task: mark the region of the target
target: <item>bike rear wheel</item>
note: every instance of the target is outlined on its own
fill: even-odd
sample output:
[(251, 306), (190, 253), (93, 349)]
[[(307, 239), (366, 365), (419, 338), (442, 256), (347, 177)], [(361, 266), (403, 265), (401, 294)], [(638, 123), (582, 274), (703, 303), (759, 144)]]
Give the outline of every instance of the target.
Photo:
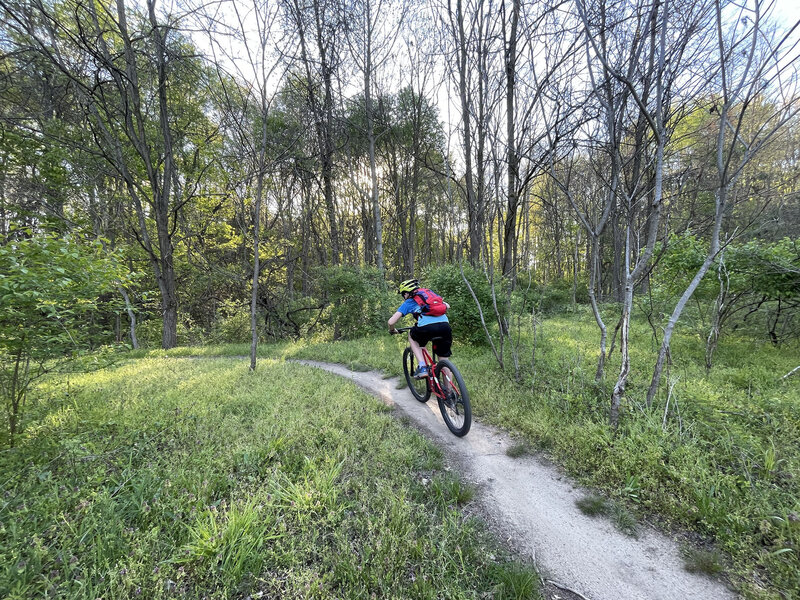
[(407, 347), (404, 352), (403, 357), (403, 365), (405, 378), (411, 392), (415, 399), (423, 403), (427, 402), (431, 394), (428, 378), (420, 379), (413, 378), (413, 375), (418, 365), (416, 358), (411, 349)]
[(459, 437), (463, 437), (469, 432), (471, 425), (471, 408), (469, 396), (463, 377), (458, 370), (449, 360), (442, 359), (436, 364), (435, 376), (444, 397), (437, 397), (440, 410), (445, 423), (452, 433)]

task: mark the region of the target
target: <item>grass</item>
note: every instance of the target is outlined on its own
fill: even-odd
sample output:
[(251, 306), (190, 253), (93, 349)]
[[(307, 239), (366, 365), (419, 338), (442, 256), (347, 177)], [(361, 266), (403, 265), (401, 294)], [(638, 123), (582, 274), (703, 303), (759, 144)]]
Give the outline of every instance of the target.
[(31, 406), (29, 423), (16, 448), (0, 452), (0, 597), (13, 599), (44, 598), (234, 598), (255, 597), (308, 598), (483, 598), (500, 589), (523, 590), (513, 597), (537, 597), (526, 581), (539, 581), (529, 567), (520, 569), (487, 533), (481, 522), (465, 517), (459, 508), (472, 500), (475, 491), (443, 468), (441, 452), (412, 429), (403, 427), (384, 405), (341, 378), (299, 365), (261, 359), (257, 372), (249, 374), (246, 361), (235, 359), (165, 359), (158, 353), (93, 373), (49, 380), (39, 388), (39, 401)]
[[(800, 596), (800, 377), (779, 379), (800, 363), (800, 346), (778, 347), (733, 334), (722, 338), (711, 373), (705, 374), (702, 339), (692, 330), (678, 328), (672, 343), (672, 364), (665, 376), (663, 389), (672, 388), (668, 406), (664, 390), (650, 409), (643, 403), (657, 346), (649, 327), (640, 319), (631, 326), (631, 375), (622, 408), (621, 426), (615, 434), (608, 426), (608, 400), (620, 366), (617, 350), (608, 360), (605, 380), (594, 382), (599, 334), (590, 313), (581, 309), (574, 314), (549, 316), (540, 324), (535, 367), (525, 367), (519, 384), (499, 370), (489, 349), (454, 343), (454, 360), (466, 378), (475, 417), (511, 431), (532, 450), (543, 450), (580, 482), (602, 492), (610, 501), (632, 513), (656, 513), (671, 525), (689, 529), (714, 542), (724, 557), (734, 583), (747, 599), (771, 599)], [(260, 346), (259, 353), (263, 359), (308, 358), (373, 369), (395, 376), (402, 375), (401, 355), (406, 341), (383, 334), (364, 339), (334, 342), (304, 341)], [(147, 359), (202, 355), (247, 356), (249, 344), (182, 349), (168, 351), (139, 351), (131, 355)], [(80, 456), (80, 443), (70, 450)], [(607, 324), (617, 320), (609, 311)]]
[[(599, 334), (590, 312), (580, 310), (574, 314), (550, 316), (540, 325), (535, 368), (526, 367), (519, 383), (500, 371), (489, 349), (454, 343), (454, 357), (469, 386), (474, 417), (510, 430), (533, 449), (543, 450), (583, 484), (598, 490), (632, 514), (639, 512), (658, 514), (669, 523), (698, 532), (731, 558), (729, 574), (745, 598), (767, 599), (800, 596), (800, 378), (780, 379), (800, 362), (799, 345), (777, 347), (732, 334), (722, 338), (711, 373), (705, 374), (703, 341), (694, 331), (678, 328), (672, 342), (672, 364), (664, 377), (663, 389), (650, 409), (644, 403), (657, 345), (643, 320), (633, 323), (631, 331), (631, 374), (623, 404), (620, 428), (615, 434), (608, 426), (609, 398), (620, 366), (618, 350), (607, 360), (605, 380), (594, 382)], [(314, 359), (347, 364), (357, 362), (399, 376), (404, 340), (381, 335), (362, 340), (283, 344), (261, 348), (265, 356)], [(621, 517), (623, 528), (632, 519)], [(606, 322), (616, 322), (610, 312)], [(668, 406), (666, 390), (672, 388)]]
[(635, 537), (638, 532), (638, 522), (634, 514), (626, 508), (626, 506), (620, 502), (610, 501), (602, 496), (595, 494), (591, 494), (578, 499), (575, 503), (579, 510), (588, 516), (592, 517), (603, 516), (608, 516), (618, 530), (627, 535)]
[(608, 514), (609, 510), (609, 502), (604, 497), (594, 494), (592, 494), (576, 500), (576, 505), (585, 515), (593, 517)]
[(512, 458), (519, 458), (528, 454), (530, 454), (530, 449), (529, 445), (525, 442), (518, 442), (511, 445), (506, 451), (506, 455)]
[(634, 537), (636, 537), (638, 532), (638, 523), (635, 515), (628, 510), (623, 504), (615, 502), (610, 504), (610, 515), (612, 521), (618, 530), (627, 535)]
[(714, 550), (706, 550), (694, 548), (687, 548), (684, 553), (684, 566), (687, 571), (695, 573), (700, 573), (713, 576), (723, 571), (723, 559), (719, 552)]
[(541, 593), (540, 582), (531, 568), (527, 565), (520, 563), (508, 563), (494, 568), (494, 575), (498, 582), (494, 590), (493, 599), (498, 600), (539, 600), (543, 597)]

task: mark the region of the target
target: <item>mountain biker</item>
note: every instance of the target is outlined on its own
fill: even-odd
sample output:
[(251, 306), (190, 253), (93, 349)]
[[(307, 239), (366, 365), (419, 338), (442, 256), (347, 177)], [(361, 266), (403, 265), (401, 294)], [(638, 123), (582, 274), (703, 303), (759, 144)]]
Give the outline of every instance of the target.
[[(416, 320), (416, 324), (409, 330), (409, 345), (417, 360), (418, 367), (414, 373), (414, 377), (420, 379), (427, 377), (428, 371), (421, 348), (426, 345), (434, 337), (438, 338), (435, 345), (436, 354), (441, 357), (451, 357), (452, 331), (446, 314), (439, 316), (433, 316), (422, 314), (422, 307), (414, 300), (414, 292), (421, 287), (417, 279), (409, 279), (402, 282), (398, 287), (397, 292), (403, 297), (404, 301), (388, 321), (389, 333), (396, 333), (395, 324), (404, 316), (412, 314)], [(449, 304), (445, 303), (448, 309)]]

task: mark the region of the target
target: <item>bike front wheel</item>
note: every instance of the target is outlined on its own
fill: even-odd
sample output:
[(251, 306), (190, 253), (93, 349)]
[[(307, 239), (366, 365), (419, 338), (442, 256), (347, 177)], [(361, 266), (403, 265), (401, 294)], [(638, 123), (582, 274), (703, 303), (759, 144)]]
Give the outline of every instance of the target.
[(423, 403), (427, 402), (431, 395), (431, 391), (427, 377), (423, 379), (416, 379), (413, 375), (418, 365), (416, 358), (411, 349), (407, 347), (404, 352), (403, 357), (403, 365), (405, 378), (411, 392), (415, 399)]
[(442, 359), (436, 364), (435, 375), (441, 392), (441, 396), (437, 394), (438, 402), (441, 413), (446, 425), (453, 434), (459, 437), (463, 437), (469, 432), (471, 425), (471, 406), (468, 392), (462, 376), (458, 370), (449, 360)]

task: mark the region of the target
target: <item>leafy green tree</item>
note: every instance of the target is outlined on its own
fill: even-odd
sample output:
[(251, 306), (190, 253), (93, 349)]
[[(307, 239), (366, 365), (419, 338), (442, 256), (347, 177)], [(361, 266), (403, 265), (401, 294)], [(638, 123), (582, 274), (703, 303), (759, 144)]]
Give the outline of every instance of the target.
[(88, 347), (90, 343), (86, 317), (98, 311), (101, 295), (112, 290), (124, 280), (126, 271), (121, 265), (116, 254), (107, 252), (98, 240), (87, 247), (70, 238), (51, 234), (40, 234), (15, 240), (0, 246), (0, 392), (5, 409), (10, 443), (20, 430), (28, 391), (35, 380), (58, 366), (77, 352)]
[[(208, 178), (218, 140), (216, 129), (207, 116), (206, 80), (209, 74), (197, 56), (197, 52), (178, 27), (181, 17), (156, 11), (156, 0), (147, 0), (144, 12), (129, 7), (121, 0), (111, 7), (100, 4), (52, 0), (29, 6), (3, 1), (0, 19), (10, 33), (5, 45), (12, 54), (33, 63), (46, 65), (44, 74), (65, 79), (84, 128), (91, 132), (91, 147), (124, 186), (130, 228), (144, 251), (161, 294), (164, 349), (177, 343), (178, 297), (174, 249), (180, 238), (176, 228), (189, 204), (196, 198)], [(24, 107), (23, 116), (33, 120), (41, 109), (34, 105)]]

